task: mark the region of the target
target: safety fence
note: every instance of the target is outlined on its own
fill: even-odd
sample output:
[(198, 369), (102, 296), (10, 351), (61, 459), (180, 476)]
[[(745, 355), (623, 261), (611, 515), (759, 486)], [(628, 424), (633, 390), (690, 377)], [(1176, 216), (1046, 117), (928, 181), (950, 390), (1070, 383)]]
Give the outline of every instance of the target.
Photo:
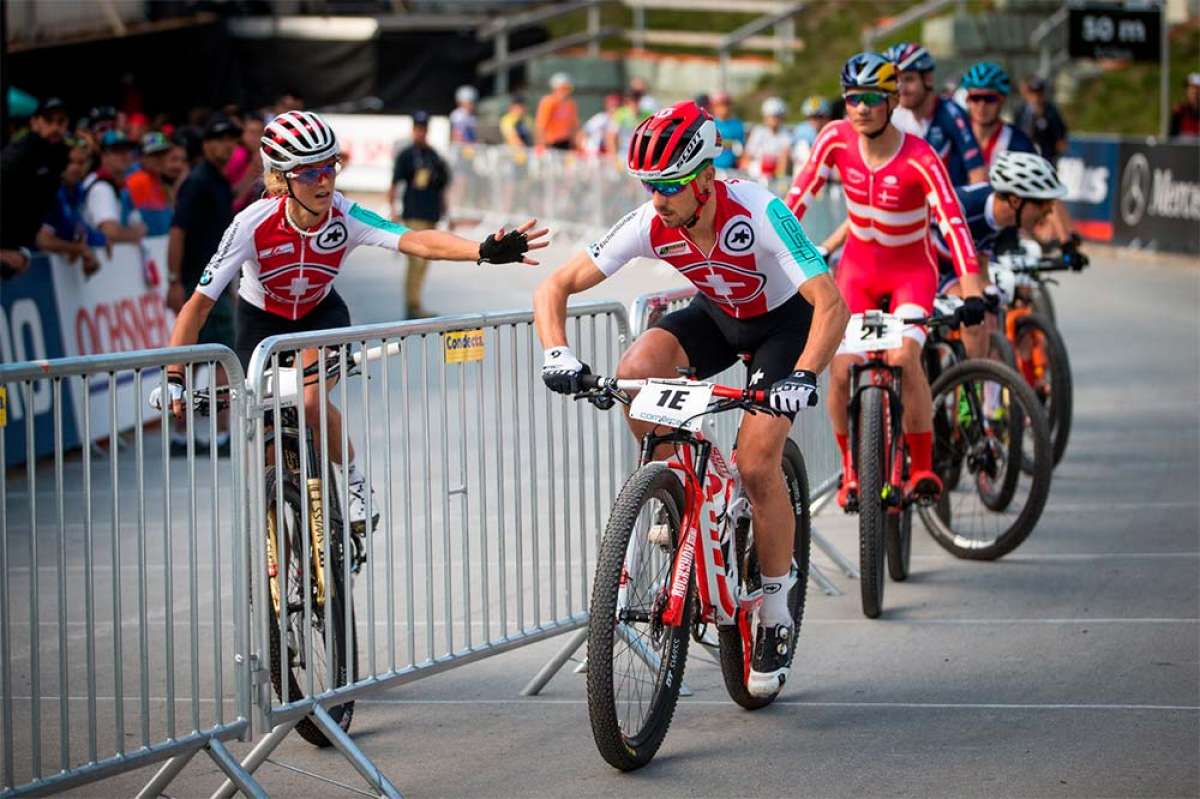
[[(399, 796), (396, 787), (351, 738), (354, 699), (574, 630), (574, 635), (525, 690), (535, 694), (585, 640), (591, 573), (609, 508), (637, 457), (621, 416), (545, 391), (539, 380), (541, 349), (528, 311), (451, 317), (269, 338), (256, 349), (245, 379), (231, 351), (209, 346), (0, 367), (0, 383), (32, 404), (46, 392), (57, 408), (68, 382), (85, 397), (84, 441), (95, 414), (117, 414), (115, 386), (132, 380), (137, 398), (169, 362), (186, 364), (188, 386), (205, 388), (216, 365), (229, 373), (228, 409), (232, 453), (171, 452), (167, 410), (156, 413), (159, 428), (146, 427), (139, 407), (131, 445), (109, 438), (104, 458), (87, 449), (68, 454), (56, 424), (52, 464), (31, 454), (24, 469), (2, 470), (0, 657), (5, 796), (45, 794), (165, 760), (141, 796), (158, 796), (199, 751), (206, 750), (230, 779), (214, 795), (265, 795), (252, 776), (293, 730), (311, 742), (333, 744), (379, 796)], [(592, 302), (569, 310), (568, 337), (574, 351), (598, 372), (613, 374), (632, 335), (623, 305)], [(827, 432), (815, 413), (797, 424), (815, 497), (827, 490), (834, 465)], [(351, 461), (367, 481), (366, 516), (379, 516), (376, 532), (359, 536), (351, 527)], [(634, 305), (637, 332), (686, 294), (647, 296)], [(189, 406), (183, 428), (217, 434), (217, 419)], [(221, 741), (259, 739), (239, 764)], [(37, 447), (38, 432), (26, 416), (26, 445)], [(712, 431), (728, 447), (733, 427)], [(72, 740), (87, 729), (87, 745)]]
[[(43, 408), (51, 425), (36, 425), (33, 412), (22, 415), (23, 467), (8, 468), (5, 440), (13, 432), (0, 412), (0, 687), (4, 795), (35, 795), (55, 792), (173, 757), (185, 762), (202, 749), (241, 786), (252, 787), (221, 741), (250, 737), (249, 616), (241, 459), (219, 460), (216, 449), (201, 457), (191, 444), (186, 458), (172, 458), (167, 411), (157, 414), (158, 430), (144, 426), (156, 416), (140, 401), (124, 402), (161, 382), (166, 364), (183, 364), (190, 384), (221, 366), (234, 386), (242, 385), (242, 370), (230, 350), (215, 345), (0, 365), (0, 399), (19, 398), (26, 409)], [(68, 432), (77, 407), (80, 440), (92, 442), (96, 430), (114, 431), (125, 414), (135, 419), (131, 443), (108, 435), (99, 446), (71, 450)], [(234, 391), (230, 419), (233, 442), (241, 441), (243, 391)], [(215, 438), (217, 421), (187, 413), (186, 430), (204, 427)], [(35, 454), (45, 448), (54, 454), (40, 462)]]
[[(487, 209), (506, 209), (506, 214), (513, 219), (531, 216), (554, 223), (556, 231), (565, 223), (587, 226), (601, 233), (647, 200), (647, 195), (638, 181), (630, 177), (620, 161), (611, 157), (553, 150), (480, 145), (453, 145), (446, 151), (452, 179), (447, 195), (447, 205), (456, 216), (487, 215)], [(816, 200), (805, 215), (804, 228), (811, 239), (820, 242), (845, 218), (844, 197), (835, 181)], [(774, 179), (767, 185), (776, 196), (784, 197), (790, 186), (790, 177)], [(720, 177), (754, 180), (746, 174), (722, 170)]]

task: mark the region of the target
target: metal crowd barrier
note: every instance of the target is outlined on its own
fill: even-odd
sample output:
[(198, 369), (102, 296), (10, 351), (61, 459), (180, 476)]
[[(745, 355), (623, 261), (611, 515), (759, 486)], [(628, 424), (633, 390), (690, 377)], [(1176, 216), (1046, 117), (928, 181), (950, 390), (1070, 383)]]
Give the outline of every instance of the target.
[[(243, 519), (241, 391), (232, 392), (231, 458), (197, 452), (193, 442), (182, 457), (171, 453), (168, 414), (149, 411), (144, 393), (159, 383), (166, 364), (184, 363), (191, 385), (199, 367), (223, 366), (236, 387), (242, 385), (242, 370), (231, 350), (213, 345), (0, 365), (0, 387), (5, 391), (7, 418), (0, 420), (0, 703), (3, 796), (46, 795), (171, 758), (141, 794), (156, 797), (181, 767), (202, 749), (247, 795), (266, 796), (221, 742), (251, 737), (248, 661), (250, 638), (245, 559), (249, 549)], [(24, 429), (24, 468), (6, 463), (7, 439), (20, 433)], [(216, 435), (216, 420), (199, 418), (189, 409), (185, 429), (207, 428), (210, 438)], [(64, 431), (77, 426), (83, 447), (65, 452)], [(53, 453), (39, 462), (38, 451)]]
[[(338, 726), (339, 706), (356, 698), (586, 626), (591, 572), (607, 512), (628, 473), (632, 451), (622, 418), (546, 392), (539, 378), (542, 351), (528, 311), (451, 317), (269, 338), (260, 344), (249, 366), (250, 496), (255, 608), (254, 676), (262, 719), (271, 731), (242, 762), (252, 774), (302, 719), (322, 732), (380, 795), (397, 796), (396, 788)], [(343, 414), (342, 443), (353, 442), (359, 467), (376, 492), (370, 513), (381, 514), (377, 531), (365, 537), (366, 561), (356, 576), (347, 557), (336, 575), (330, 545), (350, 551), (354, 544), (346, 515), (333, 516), (335, 506), (346, 507), (346, 469), (329, 455), (330, 420), (322, 406), (305, 419), (303, 393), (290, 400), (274, 388), (296, 377), (296, 367), (281, 366), (283, 356), (318, 347), (332, 350), (340, 371), (358, 358), (363, 372), (336, 380), (317, 374), (310, 382), (326, 391)], [(568, 331), (574, 350), (599, 370), (613, 371), (629, 336), (624, 308), (617, 303), (591, 303), (570, 309)], [(337, 611), (358, 637), (344, 648), (346, 668), (327, 670), (324, 681), (300, 678), (297, 685), (272, 686), (272, 659), (336, 662), (330, 639), (313, 628), (334, 629)], [(295, 491), (302, 558), (289, 560), (282, 532), (270, 553), (266, 509), (288, 504), (282, 487), (289, 481), (313, 489)], [(289, 403), (297, 405), (294, 423), (300, 456), (291, 463), (266, 417), (279, 421)], [(269, 612), (276, 589), (304, 608), (293, 625)], [(307, 428), (317, 434), (318, 463), (332, 468), (332, 478), (310, 473)], [(318, 602), (315, 594), (323, 580), (326, 598), (335, 594), (339, 576), (354, 603)], [(325, 567), (312, 567), (314, 527)], [(234, 785), (228, 782), (217, 795), (232, 795)], [(310, 512), (319, 501), (321, 527)]]

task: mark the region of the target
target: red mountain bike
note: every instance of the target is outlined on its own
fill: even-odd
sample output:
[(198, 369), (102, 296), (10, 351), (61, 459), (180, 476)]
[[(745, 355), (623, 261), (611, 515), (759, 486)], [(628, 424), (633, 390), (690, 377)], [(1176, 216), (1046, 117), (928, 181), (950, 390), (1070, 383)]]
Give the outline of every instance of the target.
[[(776, 698), (752, 696), (747, 689), (758, 609), (762, 602), (761, 575), (755, 549), (751, 508), (734, 465), (699, 431), (704, 416), (728, 411), (767, 412), (765, 393), (690, 380), (616, 380), (587, 374), (581, 379), (586, 390), (577, 396), (605, 409), (617, 402), (630, 406), (630, 416), (659, 425), (643, 439), (639, 467), (628, 479), (614, 503), (601, 546), (594, 579), (589, 628), (588, 705), (594, 739), (603, 758), (616, 769), (633, 770), (651, 761), (665, 737), (678, 699), (690, 638), (702, 640), (704, 625), (717, 625), (721, 667), (727, 691), (736, 703), (750, 710), (766, 706)], [(810, 544), (808, 483), (803, 457), (794, 441), (787, 440), (781, 466), (796, 519), (792, 569), (795, 582), (787, 601), (798, 635), (804, 611)], [(666, 461), (654, 460), (654, 453), (663, 445), (673, 448), (674, 456)]]

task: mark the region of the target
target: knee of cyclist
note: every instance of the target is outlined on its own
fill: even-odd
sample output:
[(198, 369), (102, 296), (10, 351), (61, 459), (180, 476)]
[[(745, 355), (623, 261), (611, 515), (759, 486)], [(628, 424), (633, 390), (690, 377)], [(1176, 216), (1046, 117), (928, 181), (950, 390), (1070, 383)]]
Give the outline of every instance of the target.
[(635, 351), (629, 351), (621, 359), (617, 368), (617, 378), (622, 379), (639, 379), (668, 376), (660, 373), (653, 358)]
[(743, 486), (752, 499), (769, 489), (774, 479), (780, 474), (777, 461), (773, 465), (765, 458), (741, 458), (743, 453), (739, 452), (738, 470), (742, 481)]

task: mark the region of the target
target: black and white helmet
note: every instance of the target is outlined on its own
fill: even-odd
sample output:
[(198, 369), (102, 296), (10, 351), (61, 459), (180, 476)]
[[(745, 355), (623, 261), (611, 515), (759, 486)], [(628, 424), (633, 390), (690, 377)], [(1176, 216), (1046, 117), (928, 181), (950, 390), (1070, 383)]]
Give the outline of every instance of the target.
[(1047, 200), (1060, 199), (1066, 196), (1067, 189), (1057, 176), (1054, 166), (1046, 159), (1036, 154), (1021, 152), (1006, 151), (997, 156), (989, 171), (989, 180), (993, 190), (1026, 199)]
[(289, 111), (275, 117), (266, 125), (261, 141), (261, 155), (265, 169), (286, 172), (303, 165), (323, 162), (337, 156), (340, 150), (336, 136), (330, 126), (316, 113), (303, 111)]

